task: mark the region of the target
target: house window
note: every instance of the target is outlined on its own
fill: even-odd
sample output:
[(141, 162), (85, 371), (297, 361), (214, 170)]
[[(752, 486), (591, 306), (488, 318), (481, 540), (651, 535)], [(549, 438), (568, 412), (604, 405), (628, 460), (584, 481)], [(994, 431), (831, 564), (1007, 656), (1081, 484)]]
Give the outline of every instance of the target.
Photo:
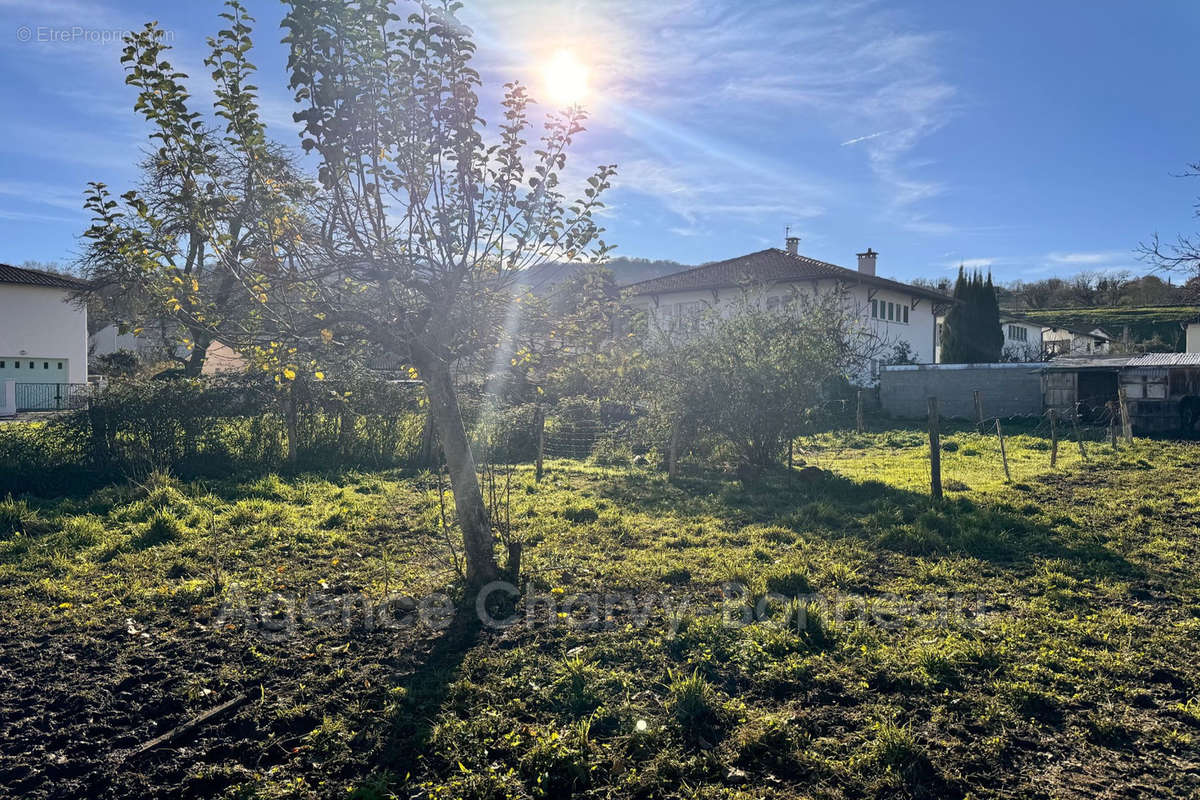
[(49, 363), (48, 361), (43, 363), (43, 369), (49, 370)]
[(1016, 325), (1008, 325), (1008, 338), (1013, 341), (1026, 342), (1028, 341), (1028, 329), (1022, 326)]
[(871, 316), (874, 320), (879, 318), (879, 301), (875, 299), (871, 299)]
[(909, 322), (909, 310), (910, 312), (909, 306), (906, 305), (902, 307), (903, 313), (903, 323), (908, 324)]
[(28, 365), (29, 369), (33, 369), (35, 368), (35, 364), (33, 361), (29, 361)]
[(1, 369), (5, 368), (6, 364), (7, 363), (3, 360), (0, 360), (0, 369)]
[(58, 363), (57, 361), (57, 369), (62, 370), (63, 368), (63, 362), (59, 361)]

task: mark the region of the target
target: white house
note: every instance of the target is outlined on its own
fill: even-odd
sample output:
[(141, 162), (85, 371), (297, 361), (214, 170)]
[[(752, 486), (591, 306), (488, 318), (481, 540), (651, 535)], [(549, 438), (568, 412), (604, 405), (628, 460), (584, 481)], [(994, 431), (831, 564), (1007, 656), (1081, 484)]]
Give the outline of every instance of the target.
[(87, 383), (88, 346), (87, 313), (85, 304), (71, 300), (75, 293), (89, 285), (84, 281), (61, 275), (0, 264), (0, 383), (11, 381), (17, 384), (19, 397), (21, 384), (59, 385)]
[(1096, 328), (1089, 331), (1070, 329), (1063, 327), (1051, 327), (1044, 330), (1042, 335), (1044, 351), (1050, 355), (1092, 355), (1109, 353), (1112, 337), (1102, 329)]
[(652, 326), (666, 330), (680, 320), (712, 308), (719, 311), (730, 308), (747, 290), (756, 293), (769, 309), (784, 304), (796, 293), (822, 293), (840, 289), (848, 293), (852, 307), (889, 348), (901, 342), (907, 342), (912, 358), (919, 363), (933, 362), (935, 349), (935, 321), (937, 314), (953, 300), (937, 291), (876, 276), (876, 253), (870, 249), (858, 255), (857, 271), (798, 254), (798, 238), (789, 237), (786, 250), (772, 248), (625, 286), (630, 306), (647, 311)]

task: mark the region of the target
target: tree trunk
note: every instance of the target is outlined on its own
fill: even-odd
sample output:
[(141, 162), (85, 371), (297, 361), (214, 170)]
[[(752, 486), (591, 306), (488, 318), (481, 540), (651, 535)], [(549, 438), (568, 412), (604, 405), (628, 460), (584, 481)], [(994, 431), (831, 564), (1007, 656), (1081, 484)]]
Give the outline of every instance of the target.
[(499, 570), (495, 559), (493, 544), (494, 538), (479, 482), (475, 463), (461, 415), (456, 393), (448, 366), (436, 364), (417, 364), (425, 383), (431, 411), (448, 469), (458, 522), (463, 534), (468, 586), (478, 588), (498, 578)]
[(200, 335), (193, 331), (193, 338), (191, 351), (184, 367), (184, 376), (190, 378), (199, 377), (202, 373), (211, 339), (206, 336)]

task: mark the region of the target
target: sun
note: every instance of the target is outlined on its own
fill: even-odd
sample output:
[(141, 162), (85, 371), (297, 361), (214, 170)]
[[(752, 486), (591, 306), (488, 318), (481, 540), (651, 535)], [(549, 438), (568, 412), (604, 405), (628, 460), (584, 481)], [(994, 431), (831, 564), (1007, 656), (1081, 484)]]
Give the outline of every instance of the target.
[(564, 107), (579, 105), (583, 102), (588, 90), (588, 70), (570, 50), (559, 50), (544, 67), (544, 87), (550, 102), (557, 106)]

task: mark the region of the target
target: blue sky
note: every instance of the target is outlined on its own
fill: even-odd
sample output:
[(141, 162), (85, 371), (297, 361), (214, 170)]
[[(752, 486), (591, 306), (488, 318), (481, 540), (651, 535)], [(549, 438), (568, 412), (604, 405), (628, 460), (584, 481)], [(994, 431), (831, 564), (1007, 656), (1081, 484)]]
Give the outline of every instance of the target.
[[(1200, 110), (1194, 102), (1193, 44), (1200, 30), (1200, 4), (1193, 2), (841, 2), (630, 0), (469, 2), (462, 16), (477, 32), (485, 92), (518, 78), (538, 93), (545, 63), (560, 49), (571, 50), (590, 70), (591, 125), (574, 152), (572, 175), (580, 176), (596, 163), (618, 163), (620, 170), (605, 221), (618, 254), (699, 263), (781, 245), (786, 225), (801, 236), (803, 253), (849, 266), (868, 245), (880, 252), (879, 273), (904, 279), (949, 274), (959, 262), (988, 267), (1003, 281), (1102, 269), (1144, 269), (1131, 250), (1156, 231), (1170, 237), (1196, 228), (1193, 211), (1200, 180), (1173, 177), (1200, 158)], [(0, 262), (72, 261), (87, 221), (80, 202), (86, 181), (101, 180), (120, 192), (132, 184), (145, 139), (120, 67), (117, 32), (156, 18), (174, 39), (177, 67), (201, 77), (206, 37), (216, 30), (219, 2), (153, 3), (134, 0), (0, 0), (0, 105)], [(252, 0), (264, 108), (276, 139), (296, 142), (279, 33), (280, 4)], [(198, 104), (208, 98), (202, 79), (193, 86)]]

